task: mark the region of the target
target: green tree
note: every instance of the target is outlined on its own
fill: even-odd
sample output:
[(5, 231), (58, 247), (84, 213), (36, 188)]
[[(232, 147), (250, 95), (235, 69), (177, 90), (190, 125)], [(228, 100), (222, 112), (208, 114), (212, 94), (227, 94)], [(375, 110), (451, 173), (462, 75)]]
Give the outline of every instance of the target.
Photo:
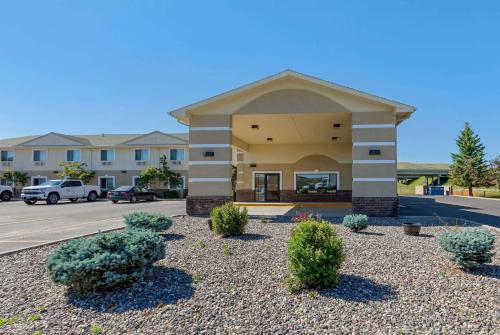
[(139, 177), (139, 183), (141, 186), (150, 188), (158, 185), (163, 182), (163, 186), (170, 185), (170, 187), (175, 187), (179, 185), (181, 179), (179, 174), (174, 172), (169, 168), (166, 156), (164, 155), (160, 157), (160, 168), (152, 166), (148, 167), (142, 171)]
[(472, 191), (473, 187), (481, 186), (485, 185), (488, 173), (488, 167), (485, 159), (484, 146), (481, 142), (480, 138), (473, 130), (467, 121), (456, 142), (459, 150), (457, 154), (451, 153), (453, 163), (450, 166), (450, 174), (453, 184), (458, 186), (467, 187), (469, 192), (469, 196), (473, 195)]
[(95, 172), (91, 171), (86, 170), (87, 163), (69, 162), (60, 162), (59, 165), (64, 170), (57, 175), (63, 178), (68, 178), (79, 179), (83, 181), (83, 183), (88, 184), (92, 179), (95, 176)]
[(489, 172), (491, 184), (495, 185), (500, 191), (500, 155), (492, 159), (490, 162)]
[(7, 171), (3, 173), (2, 178), (6, 180), (7, 182), (11, 184), (15, 192), (15, 189), (17, 185), (21, 185), (21, 187), (23, 187), (27, 184), (28, 178), (28, 177), (27, 173), (16, 171)]

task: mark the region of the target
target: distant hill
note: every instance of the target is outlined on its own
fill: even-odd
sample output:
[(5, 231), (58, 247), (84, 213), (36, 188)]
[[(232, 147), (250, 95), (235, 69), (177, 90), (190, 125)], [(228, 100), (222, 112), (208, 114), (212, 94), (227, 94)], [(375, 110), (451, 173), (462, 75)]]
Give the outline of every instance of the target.
[(397, 167), (399, 169), (409, 169), (422, 170), (445, 169), (449, 169), (449, 164), (443, 163), (418, 163), (402, 162), (398, 162)]

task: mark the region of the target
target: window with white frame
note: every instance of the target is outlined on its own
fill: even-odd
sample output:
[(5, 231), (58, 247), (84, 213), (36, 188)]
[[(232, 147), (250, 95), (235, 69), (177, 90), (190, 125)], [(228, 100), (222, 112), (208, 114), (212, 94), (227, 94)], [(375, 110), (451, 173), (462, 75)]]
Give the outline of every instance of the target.
[(79, 150), (67, 150), (66, 153), (66, 161), (69, 162), (80, 162), (81, 158), (81, 151)]
[(175, 161), (179, 161), (184, 160), (184, 149), (170, 149), (170, 160)]
[(295, 172), (295, 188), (297, 193), (307, 194), (312, 193), (335, 193), (338, 189), (338, 172)]
[(134, 156), (136, 161), (148, 161), (150, 156), (150, 152), (149, 149), (135, 149), (135, 151)]
[(0, 153), (0, 158), (1, 162), (10, 162), (14, 161), (14, 151), (12, 150), (2, 150)]
[(31, 185), (33, 186), (37, 186), (42, 184), (46, 182), (47, 182), (47, 177), (43, 176), (32, 176), (31, 179)]
[(174, 185), (174, 184), (169, 183), (169, 189), (177, 189), (179, 190), (184, 189), (185, 182), (185, 178), (184, 176), (180, 176), (180, 177), (177, 184)]
[(0, 178), (0, 185), (3, 186), (13, 186), (11, 181), (5, 180), (7, 179)]
[(101, 149), (100, 152), (100, 160), (103, 161), (114, 161), (115, 157), (115, 151), (112, 149)]
[(99, 185), (102, 190), (107, 190), (105, 191), (112, 190), (113, 190), (115, 186), (115, 180), (114, 176), (101, 176), (97, 179), (99, 180)]
[(133, 176), (132, 179), (132, 185), (135, 186), (139, 186), (140, 182), (140, 177), (138, 176)]
[(48, 158), (48, 151), (46, 150), (33, 150), (33, 161), (36, 162), (46, 162)]

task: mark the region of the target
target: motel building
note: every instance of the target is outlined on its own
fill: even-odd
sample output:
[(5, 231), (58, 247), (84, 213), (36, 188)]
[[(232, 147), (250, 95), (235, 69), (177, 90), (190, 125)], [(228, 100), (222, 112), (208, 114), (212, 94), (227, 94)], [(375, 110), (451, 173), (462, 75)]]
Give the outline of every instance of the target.
[[(415, 107), (292, 71), (288, 70), (207, 99), (170, 112), (171, 116), (189, 127), (188, 194), (186, 208), (189, 215), (206, 215), (213, 207), (229, 201), (252, 202), (352, 202), (353, 213), (362, 213), (374, 216), (398, 216), (397, 179), (397, 126), (415, 111)], [(232, 185), (232, 176), (236, 176), (235, 191)]]

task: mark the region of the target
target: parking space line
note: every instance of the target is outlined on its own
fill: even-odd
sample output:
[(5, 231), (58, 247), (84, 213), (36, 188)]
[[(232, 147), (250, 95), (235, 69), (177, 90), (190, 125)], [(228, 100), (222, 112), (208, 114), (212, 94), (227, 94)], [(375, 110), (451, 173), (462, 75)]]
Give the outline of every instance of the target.
[(21, 221), (17, 221), (5, 222), (0, 223), (0, 226), (3, 226), (13, 224), (29, 223), (33, 222), (48, 221), (56, 219), (64, 218), (67, 216), (57, 216), (59, 217), (42, 218), (34, 219), (36, 218)]
[[(68, 231), (83, 227), (88, 226), (93, 223), (110, 223), (115, 221), (122, 220), (122, 218), (109, 218), (111, 219), (106, 219), (87, 222), (83, 222), (78, 224), (73, 224), (61, 226), (61, 225), (51, 229), (45, 229), (39, 233), (56, 233)], [(2, 235), (0, 233), (0, 238), (4, 239), (14, 237), (21, 236), (26, 233), (37, 233), (30, 229), (28, 230), (16, 231), (16, 234)]]

